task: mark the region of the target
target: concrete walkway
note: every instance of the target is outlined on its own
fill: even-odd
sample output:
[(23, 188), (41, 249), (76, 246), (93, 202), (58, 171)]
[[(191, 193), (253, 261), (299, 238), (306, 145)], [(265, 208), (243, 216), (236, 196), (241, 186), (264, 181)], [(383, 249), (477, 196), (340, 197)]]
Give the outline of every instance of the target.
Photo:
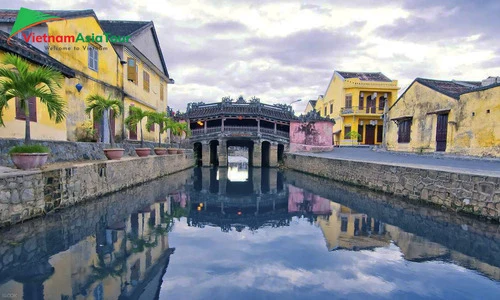
[(481, 175), (500, 177), (500, 159), (491, 159), (469, 158), (426, 155), (421, 155), (409, 153), (403, 153), (380, 151), (374, 151), (368, 148), (344, 147), (340, 147), (331, 152), (315, 153), (299, 153), (305, 155), (346, 160), (350, 160), (394, 165), (429, 169)]

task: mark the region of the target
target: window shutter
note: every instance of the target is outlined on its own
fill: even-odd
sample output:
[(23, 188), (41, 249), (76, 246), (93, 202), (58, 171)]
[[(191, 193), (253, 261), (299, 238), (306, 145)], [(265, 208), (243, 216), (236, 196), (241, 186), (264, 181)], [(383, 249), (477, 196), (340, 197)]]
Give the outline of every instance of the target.
[(23, 111), (21, 107), (21, 103), (20, 99), (16, 97), (15, 99), (16, 107), (16, 119), (23, 120), (25, 120), (25, 114), (24, 109)]
[(348, 108), (352, 108), (352, 95), (346, 95), (345, 98), (345, 107)]
[(160, 100), (162, 100), (163, 102), (164, 98), (164, 87), (162, 83), (160, 83)]
[(37, 118), (36, 101), (36, 97), (31, 97), (33, 98), (28, 99), (29, 112), (30, 116), (30, 121), (33, 122), (37, 122)]
[(130, 81), (137, 83), (137, 67), (135, 59), (131, 58), (128, 58), (127, 69), (127, 79)]
[(150, 91), (149, 78), (149, 74), (145, 71), (143, 71), (143, 86), (144, 90), (148, 92)]
[(350, 137), (349, 138), (349, 134), (351, 131), (351, 127), (344, 127), (344, 139), (349, 139)]

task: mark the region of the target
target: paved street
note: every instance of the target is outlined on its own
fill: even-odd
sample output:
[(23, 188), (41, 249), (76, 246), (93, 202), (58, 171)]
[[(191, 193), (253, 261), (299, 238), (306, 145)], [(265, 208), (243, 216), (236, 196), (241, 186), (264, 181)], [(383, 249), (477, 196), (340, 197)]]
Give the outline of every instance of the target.
[(314, 156), (327, 157), (338, 159), (344, 159), (397, 165), (422, 168), (456, 172), (465, 173), (494, 176), (500, 177), (500, 159), (483, 159), (455, 157), (450, 157), (431, 155), (423, 155), (404, 153), (400, 153), (380, 151), (374, 151), (368, 148), (342, 147), (335, 148), (333, 152), (319, 153), (301, 153), (301, 154)]

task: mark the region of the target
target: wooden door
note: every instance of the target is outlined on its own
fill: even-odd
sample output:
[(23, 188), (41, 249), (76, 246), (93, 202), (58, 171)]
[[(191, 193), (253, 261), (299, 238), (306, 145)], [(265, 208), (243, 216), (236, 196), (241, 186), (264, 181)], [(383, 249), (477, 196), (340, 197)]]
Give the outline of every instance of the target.
[(367, 99), (366, 113), (376, 113), (376, 98), (372, 97), (373, 96), (368, 96)]
[(365, 128), (365, 144), (367, 144), (371, 145), (375, 144), (375, 126), (370, 125), (366, 125)]
[(111, 135), (114, 137), (116, 135), (115, 128), (115, 122), (116, 120), (114, 115), (114, 111), (112, 109), (110, 112), (110, 119), (111, 131)]
[(129, 133), (129, 139), (132, 140), (137, 140), (137, 125), (135, 130), (130, 130)]
[(446, 151), (447, 132), (448, 118), (448, 114), (438, 114), (437, 117), (436, 138), (436, 151)]

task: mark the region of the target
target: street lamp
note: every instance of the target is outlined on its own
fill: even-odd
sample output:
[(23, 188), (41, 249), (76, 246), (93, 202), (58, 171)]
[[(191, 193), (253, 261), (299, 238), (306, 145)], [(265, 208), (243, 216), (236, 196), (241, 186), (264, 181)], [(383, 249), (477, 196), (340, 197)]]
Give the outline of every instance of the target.
[(297, 102), (303, 101), (301, 100), (303, 99), (298, 99), (296, 100), (295, 100), (289, 103), (289, 105), (291, 105)]

